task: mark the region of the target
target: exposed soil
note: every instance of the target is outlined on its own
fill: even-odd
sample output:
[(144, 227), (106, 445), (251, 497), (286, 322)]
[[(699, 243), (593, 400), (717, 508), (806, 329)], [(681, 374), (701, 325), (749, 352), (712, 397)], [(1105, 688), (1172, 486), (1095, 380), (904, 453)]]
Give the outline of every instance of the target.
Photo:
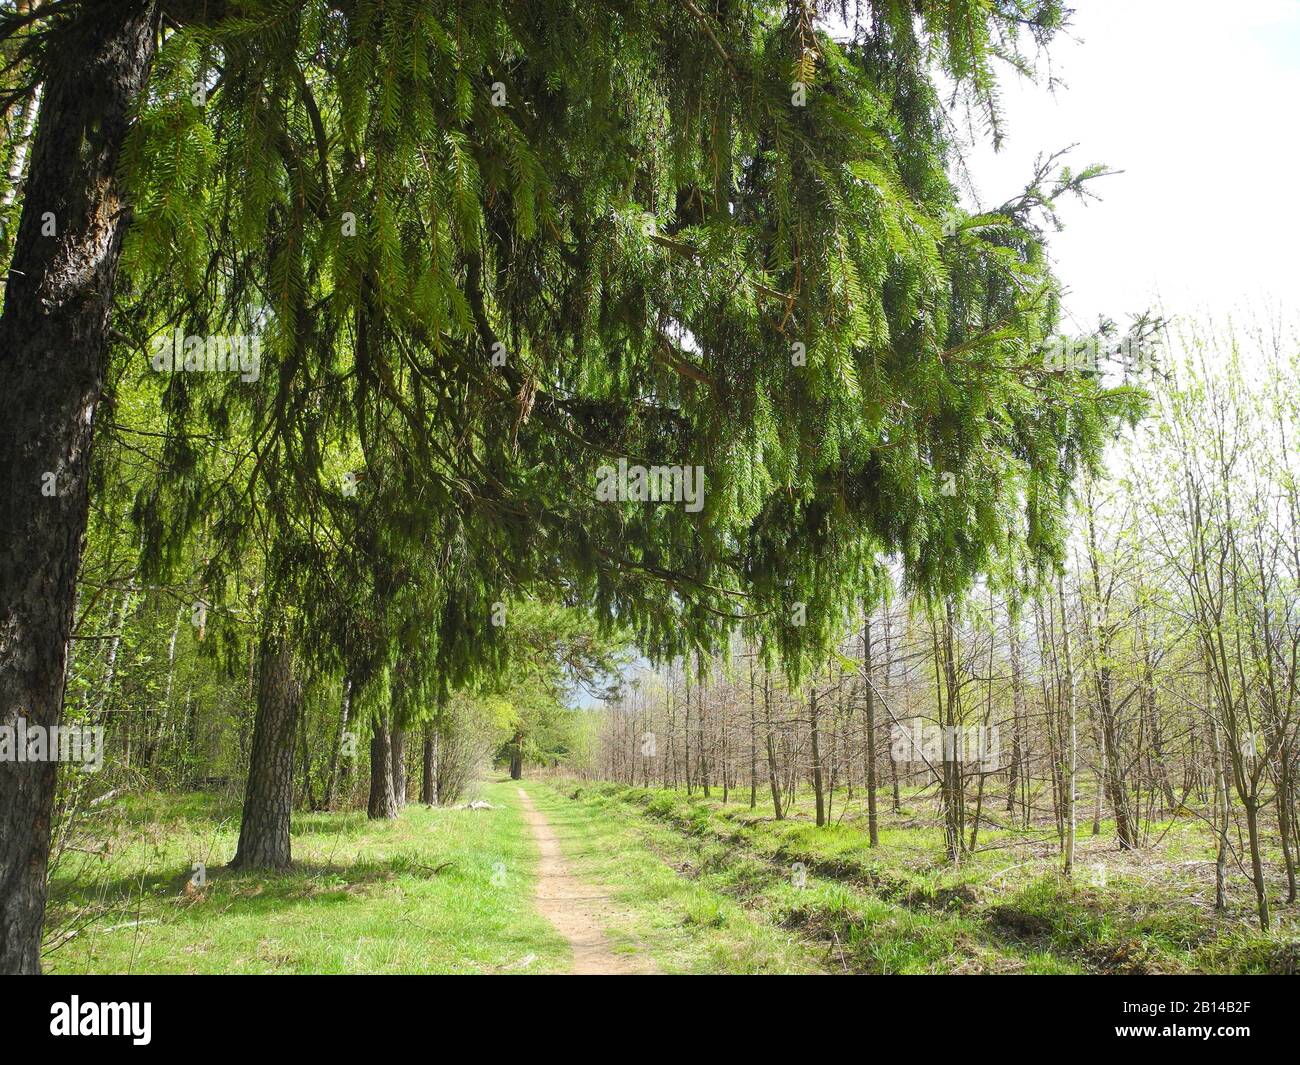
[(612, 909), (609, 896), (582, 882), (573, 875), (560, 847), (556, 833), (542, 812), (538, 810), (522, 787), (518, 792), (522, 810), (541, 855), (536, 891), (538, 909), (570, 943), (574, 958), (573, 975), (643, 975), (655, 972), (647, 959), (614, 952), (602, 928)]

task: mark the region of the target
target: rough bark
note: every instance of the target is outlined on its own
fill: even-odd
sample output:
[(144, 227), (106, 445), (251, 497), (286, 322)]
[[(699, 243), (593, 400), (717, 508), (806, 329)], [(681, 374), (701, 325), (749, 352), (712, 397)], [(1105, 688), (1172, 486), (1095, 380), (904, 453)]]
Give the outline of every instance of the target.
[[(88, 482), (94, 419), (104, 383), (109, 314), (128, 213), (115, 172), (132, 105), (147, 78), (155, 44), (156, 3), (126, 1), (82, 6), (52, 46), (0, 325), (0, 494), (6, 502), (0, 508), (0, 722), (12, 725), (23, 715), (31, 725), (53, 726), (61, 720), (67, 648), (88, 506)], [(56, 765), (51, 762), (0, 764), (0, 973), (39, 973)]]
[(237, 869), (285, 869), (291, 864), (290, 827), (293, 801), (295, 734), (302, 703), (302, 690), (291, 643), (284, 635), (266, 634), (261, 641), (257, 707), (238, 847), (230, 867)]
[(398, 809), (393, 785), (392, 764), (392, 744), (387, 720), (380, 720), (375, 723), (371, 744), (371, 782), (368, 806), (368, 818), (373, 819), (390, 819), (397, 817)]

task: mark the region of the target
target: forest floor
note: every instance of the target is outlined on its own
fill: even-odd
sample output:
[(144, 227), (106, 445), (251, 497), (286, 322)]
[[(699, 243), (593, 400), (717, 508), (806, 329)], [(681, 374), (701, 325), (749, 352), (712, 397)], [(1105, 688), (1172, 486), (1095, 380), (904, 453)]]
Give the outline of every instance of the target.
[(44, 965), (50, 973), (332, 973), (815, 972), (821, 966), (798, 937), (748, 913), (738, 904), (676, 873), (651, 846), (674, 835), (658, 823), (611, 817), (599, 808), (576, 804), (546, 785), (497, 780), (477, 785), (473, 797), (488, 800), (492, 809), (431, 808), (411, 803), (394, 822), (369, 822), (363, 811), (294, 814), (292, 836), (294, 867), (284, 874), (235, 873), (224, 866), (234, 852), (239, 828), (238, 798), (198, 793), (129, 795), (85, 813), (58, 856), (51, 878)]
[(474, 791), (491, 809), (407, 807), (395, 822), (368, 822), (363, 811), (294, 814), (294, 868), (283, 874), (233, 873), (222, 864), (234, 853), (239, 824), (238, 799), (195, 793), (122, 796), (84, 815), (60, 852), (51, 879), (45, 965), (53, 973), (1094, 973), (1297, 972), (1300, 968), (1300, 912), (1274, 898), (1277, 929), (1267, 936), (1254, 927), (1252, 902), (1245, 878), (1234, 870), (1228, 911), (1213, 911), (1213, 853), (1201, 823), (1189, 818), (1149, 826), (1151, 845), (1125, 854), (1115, 849), (1109, 825), (1096, 838), (1082, 825), (1075, 880), (1059, 875), (1054, 833), (989, 826), (981, 831), (978, 851), (956, 869), (943, 860), (941, 837), (917, 799), (907, 796), (896, 813), (883, 804), (880, 847), (869, 848), (859, 803), (837, 795), (829, 826), (815, 828), (805, 798), (781, 822), (747, 795), (718, 796), (559, 780), (483, 782)]
[(1189, 815), (1147, 825), (1144, 847), (1123, 853), (1115, 846), (1113, 825), (1103, 821), (1095, 837), (1088, 822), (1080, 825), (1074, 878), (1063, 877), (1054, 827), (1010, 828), (985, 822), (974, 851), (956, 868), (945, 860), (942, 834), (923, 799), (905, 793), (897, 813), (882, 794), (880, 846), (870, 848), (861, 796), (849, 804), (840, 790), (825, 827), (814, 826), (811, 796), (801, 796), (779, 822), (760, 793), (752, 810), (747, 789), (724, 804), (716, 787), (711, 798), (655, 788), (555, 781), (547, 791), (608, 821), (666, 827), (671, 837), (655, 836), (653, 846), (679, 873), (773, 927), (794, 931), (806, 948), (834, 971), (853, 973), (1300, 973), (1300, 907), (1283, 902), (1285, 880), (1279, 854), (1266, 867), (1275, 930), (1264, 935), (1255, 923), (1254, 896), (1244, 872), (1231, 864), (1227, 910), (1214, 911), (1214, 847), (1202, 821)]

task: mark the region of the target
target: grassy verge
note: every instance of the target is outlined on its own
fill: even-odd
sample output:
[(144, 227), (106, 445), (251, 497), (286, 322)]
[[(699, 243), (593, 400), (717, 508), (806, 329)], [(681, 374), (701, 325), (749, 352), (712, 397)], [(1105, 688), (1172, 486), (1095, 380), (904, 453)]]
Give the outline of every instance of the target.
[(1295, 972), (1300, 961), (1300, 936), (1294, 908), (1283, 907), (1278, 931), (1266, 936), (1253, 927), (1248, 893), (1242, 887), (1227, 914), (1215, 914), (1204, 899), (1204, 844), (1194, 824), (1160, 825), (1161, 846), (1125, 856), (1113, 851), (1107, 836), (1082, 840), (1076, 880), (1068, 882), (1056, 872), (1055, 841), (1041, 841), (1041, 833), (993, 830), (980, 837), (985, 848), (956, 870), (943, 860), (939, 831), (911, 822), (904, 809), (897, 825), (882, 832), (881, 847), (872, 849), (856, 816), (818, 830), (800, 805), (781, 823), (760, 809), (661, 790), (602, 784), (556, 786), (553, 793), (571, 795), (570, 803), (610, 819), (631, 818), (668, 827), (676, 840), (661, 845), (682, 872), (701, 877), (764, 919), (827, 947), (842, 970), (876, 973), (984, 972), (1065, 973)]
[(575, 802), (568, 797), (575, 789), (542, 782), (523, 782), (526, 790), (551, 824), (574, 874), (590, 885), (609, 892), (613, 904), (606, 931), (615, 948), (650, 955), (660, 972), (706, 974), (780, 974), (821, 972), (832, 965), (828, 951), (776, 922), (764, 909), (750, 907), (730, 894), (733, 872), (725, 868), (698, 868), (686, 857), (680, 836), (666, 825), (644, 817), (630, 807), (596, 794)]
[[(115, 803), (87, 825), (81, 850), (66, 853), (52, 879), (46, 965), (54, 973), (442, 973), (563, 972), (571, 964), (568, 946), (533, 906), (536, 851), (508, 784), (486, 784), (481, 793), (498, 808), (490, 810), (430, 809), (413, 804), (393, 823), (368, 822), (363, 812), (295, 815), (293, 831), (294, 869), (283, 875), (235, 874), (220, 866), (235, 852), (239, 809), (204, 795), (150, 795)], [(195, 862), (206, 862), (206, 886), (196, 889), (190, 883)]]

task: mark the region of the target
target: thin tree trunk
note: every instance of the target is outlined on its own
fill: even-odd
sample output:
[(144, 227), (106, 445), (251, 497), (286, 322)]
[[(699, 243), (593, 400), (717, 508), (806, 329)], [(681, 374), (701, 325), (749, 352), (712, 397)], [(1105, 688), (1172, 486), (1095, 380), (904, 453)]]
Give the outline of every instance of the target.
[(397, 810), (403, 809), (407, 802), (407, 779), (405, 759), (405, 729), (394, 726), (391, 732), (390, 745), (392, 764), (392, 781), (394, 800)]
[(1247, 823), (1248, 837), (1251, 852), (1252, 874), (1256, 894), (1257, 912), (1261, 929), (1268, 932), (1271, 922), (1267, 890), (1262, 865), (1260, 832), (1258, 823), (1259, 805), (1258, 799), (1253, 797), (1244, 802)]
[(302, 778), (301, 801), (305, 809), (312, 810), (316, 808), (311, 779), (311, 761), (310, 746), (307, 725), (307, 715), (305, 711), (299, 714), (299, 743), (301, 750), (301, 766)]
[(40, 106), (42, 87), (37, 85), (30, 100), (15, 119), (16, 136), (13, 156), (8, 169), (6, 185), (0, 207), (6, 210), (15, 202), (26, 171), (27, 155)]
[(1227, 898), (1226, 885), (1231, 807), (1229, 783), (1226, 773), (1225, 754), (1221, 748), (1219, 724), (1211, 716), (1210, 725), (1211, 752), (1214, 760), (1214, 793), (1215, 833), (1217, 842), (1216, 855), (1216, 896), (1215, 909), (1221, 911), (1227, 909)]
[(437, 803), (436, 788), (434, 731), (432, 722), (425, 724), (423, 728), (423, 741), (422, 764), (423, 768), (421, 792), (421, 800), (425, 805), (432, 806)]
[(782, 797), (778, 776), (778, 770), (771, 724), (770, 701), (770, 678), (765, 671), (763, 690), (767, 756), (770, 788), (773, 802), (775, 819), (779, 821), (783, 819)]
[(960, 729), (962, 713), (957, 672), (954, 614), (951, 600), (946, 600), (944, 606), (943, 633), (942, 643), (932, 620), (932, 637), (938, 717), (943, 729), (943, 757), (941, 783), (941, 797), (944, 816), (946, 848), (950, 862), (959, 863), (965, 850), (964, 776), (960, 755)]
[[(698, 712), (695, 716), (695, 725), (698, 729), (697, 742), (699, 765), (699, 780), (705, 793), (705, 798), (708, 798), (708, 753), (705, 744), (705, 729), (706, 725), (705, 704), (705, 682), (701, 679), (695, 688), (699, 702)], [(699, 671), (699, 655), (698, 650), (695, 654), (695, 670)]]
[(816, 825), (820, 827), (826, 824), (825, 799), (823, 789), (823, 770), (820, 758), (819, 745), (819, 716), (816, 687), (814, 683), (810, 690), (810, 715), (812, 772), (815, 797)]
[(326, 784), (324, 804), (326, 810), (333, 810), (335, 802), (338, 774), (343, 742), (347, 729), (350, 713), (351, 680), (344, 678), (338, 732), (335, 740)]
[(1017, 605), (1008, 610), (1009, 649), (1011, 676), (1012, 706), (1012, 746), (1011, 761), (1008, 774), (1008, 785), (1006, 808), (1008, 814), (1013, 813), (1019, 777), (1022, 770), (1023, 753), (1022, 724), (1024, 704), (1024, 697), (1019, 614)]
[(1297, 888), (1296, 863), (1292, 847), (1291, 809), (1294, 786), (1292, 771), (1293, 753), (1289, 744), (1284, 744), (1279, 751), (1279, 767), (1276, 799), (1278, 808), (1279, 831), (1288, 885), (1287, 904), (1297, 902)]
[(756, 809), (757, 780), (756, 714), (757, 713), (754, 668), (754, 652), (752, 648), (749, 663), (750, 697), (750, 792), (749, 809)]
[(159, 719), (157, 727), (148, 737), (144, 760), (145, 766), (152, 765), (157, 749), (161, 744), (165, 728), (171, 715), (170, 710), (173, 696), (177, 641), (184, 610), (183, 605), (177, 612), (169, 643), (167, 680), (163, 697), (159, 712)]
[(1058, 576), (1057, 586), (1062, 622), (1062, 641), (1065, 676), (1064, 690), (1066, 725), (1068, 730), (1065, 772), (1065, 843), (1063, 860), (1066, 876), (1072, 875), (1075, 855), (1076, 827), (1077, 726), (1076, 721), (1074, 678), (1071, 645), (1062, 579)]
[(863, 661), (866, 727), (866, 745), (865, 760), (868, 813), (869, 845), (874, 847), (879, 845), (877, 798), (875, 719), (875, 696), (872, 671), (871, 621), (864, 605), (863, 646)]
[(1177, 804), (1166, 761), (1163, 732), (1158, 710), (1152, 654), (1146, 629), (1140, 614), (1138, 628), (1141, 638), (1143, 666), (1141, 684), (1140, 712), (1148, 723), (1156, 780), (1167, 811), (1172, 811)]
[(689, 656), (684, 654), (683, 659), (684, 701), (683, 744), (684, 748), (684, 769), (686, 793), (690, 796), (693, 790), (693, 780), (691, 760), (690, 730), (691, 694)]
[[(885, 625), (885, 667), (884, 682), (892, 697), (893, 693), (892, 684), (894, 666), (891, 643), (892, 618), (887, 610), (884, 615)], [(892, 813), (899, 814), (901, 807), (900, 787), (897, 761), (893, 756), (891, 742), (891, 755), (889, 761), (891, 782), (892, 804)]]

